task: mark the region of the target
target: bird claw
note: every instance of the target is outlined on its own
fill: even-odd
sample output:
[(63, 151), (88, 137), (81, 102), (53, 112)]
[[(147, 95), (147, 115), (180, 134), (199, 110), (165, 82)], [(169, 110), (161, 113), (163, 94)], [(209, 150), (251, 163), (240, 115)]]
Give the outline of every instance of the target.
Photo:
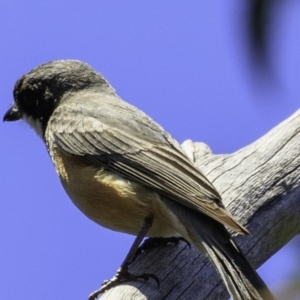
[(181, 241), (185, 242), (191, 249), (191, 244), (185, 239), (182, 237), (170, 237), (166, 238), (160, 237), (156, 237), (154, 238), (150, 238), (146, 239), (143, 243), (138, 249), (135, 255), (134, 260), (142, 253), (148, 250), (151, 250), (158, 246), (165, 246), (170, 243), (174, 244), (176, 246), (178, 245), (180, 241)]

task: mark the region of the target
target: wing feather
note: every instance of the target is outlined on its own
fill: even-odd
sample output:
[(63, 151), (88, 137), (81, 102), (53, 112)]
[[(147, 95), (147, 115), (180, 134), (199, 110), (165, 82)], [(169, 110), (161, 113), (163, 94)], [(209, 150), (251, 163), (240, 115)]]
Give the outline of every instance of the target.
[[(55, 110), (47, 128), (47, 139), (52, 139), (56, 146), (70, 155), (81, 156), (82, 160), (91, 165), (110, 169), (126, 178), (144, 185), (167, 197), (177, 201), (184, 205), (207, 215), (241, 233), (248, 232), (243, 226), (233, 219), (229, 213), (225, 210), (218, 193), (210, 182), (198, 171), (194, 165), (183, 153), (176, 142), (158, 125), (141, 112), (122, 101), (111, 99), (99, 108), (99, 100), (87, 110), (81, 101), (68, 102)], [(118, 104), (125, 113), (126, 118), (116, 115), (112, 119), (112, 110), (118, 109)], [(56, 121), (63, 120), (63, 125)], [(76, 121), (79, 117), (80, 121)]]

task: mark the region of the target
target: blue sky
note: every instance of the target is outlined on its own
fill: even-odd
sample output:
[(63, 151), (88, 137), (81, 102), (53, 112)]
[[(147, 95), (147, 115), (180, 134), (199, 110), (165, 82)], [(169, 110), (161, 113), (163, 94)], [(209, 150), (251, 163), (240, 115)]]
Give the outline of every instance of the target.
[[(216, 154), (230, 153), (253, 142), (289, 116), (299, 108), (300, 85), (299, 81), (300, 59), (300, 4), (296, 1), (287, 1), (275, 11), (274, 16), (276, 23), (270, 31), (271, 48), (270, 53), (276, 81), (264, 81), (259, 75), (253, 76), (248, 58), (249, 50), (243, 25), (244, 13), (247, 8), (244, 2), (239, 0), (213, 1), (68, 1), (12, 1), (0, 2), (1, 72), (1, 91), (0, 111), (3, 116), (12, 101), (12, 91), (15, 81), (22, 75), (38, 65), (55, 59), (70, 58), (80, 59), (90, 64), (107, 78), (123, 99), (143, 110), (166, 129), (180, 142), (190, 139), (207, 143)], [(22, 123), (0, 124), (1, 145), (0, 150), (0, 187), (1, 191), (0, 230), (0, 299), (8, 299), (19, 296), (23, 299), (84, 299), (106, 279), (114, 275), (133, 241), (133, 237), (104, 229), (88, 220), (70, 201), (62, 188), (42, 142), (28, 126)], [(260, 270), (261, 275), (275, 292), (280, 290), (280, 285), (295, 266), (295, 248), (287, 246), (263, 266)]]

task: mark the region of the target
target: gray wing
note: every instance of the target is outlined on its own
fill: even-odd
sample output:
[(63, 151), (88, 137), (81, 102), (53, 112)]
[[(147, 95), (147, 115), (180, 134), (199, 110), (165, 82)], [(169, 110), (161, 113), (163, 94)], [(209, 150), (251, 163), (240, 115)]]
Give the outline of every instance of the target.
[(56, 109), (49, 121), (45, 139), (51, 139), (62, 150), (70, 155), (81, 156), (82, 160), (93, 166), (107, 168), (121, 175), (126, 178), (148, 187), (165, 196), (193, 209), (206, 214), (237, 231), (241, 231), (241, 227), (224, 209), (218, 193), (212, 185), (196, 168), (193, 164), (181, 151), (178, 144), (162, 128), (143, 113), (115, 96), (103, 95), (95, 93), (90, 93), (69, 99)]

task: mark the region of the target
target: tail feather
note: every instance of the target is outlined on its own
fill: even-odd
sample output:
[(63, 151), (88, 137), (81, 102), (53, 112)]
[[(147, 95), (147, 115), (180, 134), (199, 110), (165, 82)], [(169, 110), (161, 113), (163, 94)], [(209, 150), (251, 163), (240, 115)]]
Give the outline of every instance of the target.
[[(208, 244), (204, 242), (202, 244), (207, 254), (214, 265), (216, 269), (221, 276), (225, 285), (226, 285), (228, 291), (233, 299), (251, 299), (251, 298), (245, 289), (243, 293), (240, 292), (240, 290), (239, 286), (241, 287), (242, 286), (242, 282), (237, 275), (235, 271), (227, 261), (222, 259), (222, 255), (218, 249), (212, 247)], [(233, 276), (227, 276), (227, 274), (236, 274)], [(242, 296), (244, 295), (248, 296), (246, 297)], [(236, 282), (237, 280), (241, 282)]]
[(177, 217), (183, 226), (178, 226), (185, 229), (179, 231), (184, 238), (194, 245), (199, 251), (206, 254), (209, 258), (222, 278), (233, 300), (274, 300), (275, 298), (266, 285), (257, 273), (252, 267), (245, 257), (242, 251), (234, 241), (224, 225), (208, 216), (179, 205), (173, 201), (168, 201), (168, 199), (164, 199), (165, 203)]
[[(266, 298), (259, 294), (257, 283), (254, 287), (248, 279), (247, 276), (253, 275), (252, 272), (254, 272), (254, 277), (258, 276), (257, 274), (247, 262), (247, 269), (245, 267), (245, 263), (241, 263), (241, 259), (244, 260), (241, 252), (237, 254), (233, 252), (230, 256), (222, 249), (217, 245), (212, 242), (207, 243), (205, 242), (201, 242), (208, 256), (221, 276), (230, 294), (233, 299), (257, 300), (268, 299), (274, 299), (272, 298)], [(260, 283), (261, 288), (259, 288), (260, 293), (265, 286)], [(244, 265), (242, 268), (241, 265)], [(246, 273), (247, 275), (243, 274)]]
[(222, 278), (233, 300), (271, 300), (275, 299), (263, 281), (247, 260), (242, 251), (234, 241), (226, 229), (223, 225), (203, 215), (198, 216), (197, 221), (192, 223), (188, 230), (191, 241), (198, 249), (200, 251), (204, 249), (209, 258), (212, 262)]

